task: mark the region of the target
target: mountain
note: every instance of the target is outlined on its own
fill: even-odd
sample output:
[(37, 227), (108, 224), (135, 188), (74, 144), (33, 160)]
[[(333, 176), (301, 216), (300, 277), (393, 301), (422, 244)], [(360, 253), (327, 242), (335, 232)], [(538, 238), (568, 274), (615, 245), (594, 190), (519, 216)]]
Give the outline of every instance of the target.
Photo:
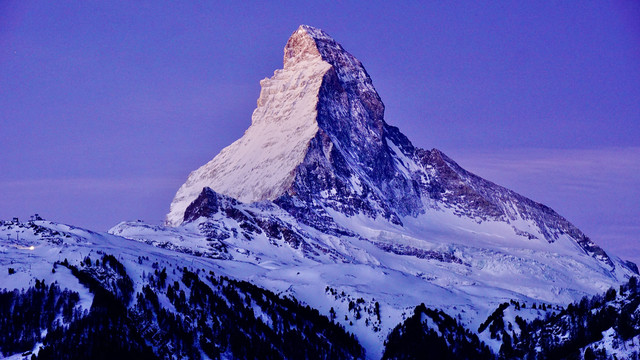
[[(109, 349), (114, 357), (130, 351), (139, 357), (250, 358), (246, 343), (273, 357), (365, 358), (402, 357), (402, 345), (385, 348), (385, 343), (402, 344), (424, 337), (447, 353), (499, 354), (504, 337), (496, 320), (504, 303), (530, 308), (542, 303), (556, 309), (624, 283), (637, 273), (637, 267), (609, 254), (554, 210), (466, 171), (438, 149), (417, 149), (399, 129), (386, 123), (383, 104), (361, 62), (320, 29), (303, 25), (292, 34), (284, 49), (284, 67), (261, 82), (262, 90), (249, 127), (243, 136), (190, 175), (177, 192), (164, 225), (148, 224), (140, 221), (119, 223), (107, 235), (35, 218), (25, 223), (16, 220), (0, 223), (0, 270), (5, 291), (0, 292), (0, 314), (18, 335), (0, 337), (0, 351), (7, 354), (33, 349), (39, 358), (58, 357), (69, 350), (67, 338), (81, 345), (96, 343), (96, 348), (77, 346), (76, 358), (89, 357), (95, 349)], [(27, 328), (9, 309), (31, 303)], [(416, 337), (402, 338), (408, 328), (418, 332)], [(524, 352), (531, 342), (511, 347)], [(449, 338), (459, 339), (464, 345), (455, 348)], [(539, 315), (537, 311), (528, 313), (527, 322)]]
[(373, 219), (381, 217), (396, 225), (403, 225), (403, 218), (422, 219), (439, 210), (450, 210), (457, 216), (473, 219), (478, 222), (495, 221), (510, 224), (515, 235), (554, 242), (564, 235), (610, 270), (615, 270), (615, 265), (606, 253), (577, 228), (550, 208), (490, 182), (466, 171), (440, 151), (416, 148), (399, 130), (384, 122), (384, 106), (362, 64), (322, 30), (303, 25), (290, 37), (284, 51), (284, 69), (276, 71), (273, 78), (261, 80), (262, 91), (249, 128), (241, 138), (226, 148), (210, 162), (193, 172), (174, 198), (166, 223), (175, 227), (191, 216), (189, 206), (211, 194), (202, 192), (205, 187), (243, 203), (270, 201), (290, 213), (299, 221), (316, 228), (348, 233), (350, 228), (339, 226), (331, 212), (349, 216), (361, 214)]
[[(529, 244), (558, 243), (557, 248), (572, 246), (596, 260), (589, 262), (617, 279), (619, 275), (630, 273), (627, 264), (613, 261), (603, 250), (571, 223), (548, 207), (468, 172), (440, 151), (417, 148), (397, 129), (384, 121), (384, 106), (362, 64), (322, 30), (302, 25), (291, 36), (284, 49), (284, 69), (277, 70), (272, 78), (261, 80), (262, 91), (250, 126), (241, 138), (223, 150), (212, 160), (192, 173), (175, 195), (166, 224), (173, 226), (211, 216), (219, 210), (206, 205), (221, 201), (230, 206), (251, 206), (258, 203), (285, 211), (295, 222), (318, 230), (323, 234), (352, 236), (366, 238), (370, 236), (353, 228), (353, 218), (372, 220), (402, 231), (418, 226), (430, 227), (435, 220), (444, 224), (470, 220), (479, 225), (491, 223), (511, 232), (509, 244), (518, 245), (524, 237)], [(416, 250), (401, 242), (392, 241), (379, 246), (391, 252), (410, 252)], [(300, 243), (308, 241), (308, 236), (301, 236)], [(307, 235), (301, 230), (292, 233)], [(297, 227), (289, 221), (289, 228)]]
[[(251, 265), (207, 259), (200, 254), (186, 254), (129, 239), (38, 219), (26, 222), (0, 220), (0, 268), (3, 288), (0, 292), (0, 359), (81, 359), (90, 358), (155, 359), (171, 357), (202, 358), (381, 358), (422, 358), (426, 352), (434, 359), (502, 358), (506, 359), (537, 358), (638, 359), (640, 341), (640, 293), (635, 276), (619, 287), (565, 306), (538, 302), (523, 302), (513, 299), (489, 310), (477, 328), (465, 324), (465, 314), (428, 308), (423, 304), (407, 310), (393, 330), (384, 330), (390, 311), (388, 299), (371, 302), (355, 295), (357, 289), (341, 290), (328, 286), (323, 291), (333, 306), (327, 311), (319, 311), (298, 300), (287, 290), (276, 293), (237, 278), (240, 271), (249, 272)], [(366, 325), (384, 335), (384, 354), (359, 345)], [(348, 316), (351, 324), (341, 325), (343, 316)], [(352, 329), (361, 335), (354, 338)]]
[(401, 314), (421, 302), (462, 316), (464, 325), (474, 327), (498, 304), (509, 299), (565, 304), (607, 289), (633, 276), (636, 268), (607, 253), (571, 223), (550, 208), (468, 172), (441, 151), (416, 148), (398, 129), (384, 121), (384, 106), (361, 62), (323, 31), (303, 24), (291, 36), (284, 49), (284, 67), (260, 82), (262, 89), (250, 125), (243, 136), (189, 176), (172, 201), (165, 227), (125, 222), (113, 228), (111, 233), (152, 244), (213, 258), (228, 263), (250, 263), (257, 267), (241, 275), (266, 288), (289, 291), (325, 312), (332, 303), (320, 298), (325, 286), (383, 303), (392, 314), (378, 326), (360, 326), (354, 330), (366, 347), (380, 353), (384, 336), (372, 329), (392, 329)]

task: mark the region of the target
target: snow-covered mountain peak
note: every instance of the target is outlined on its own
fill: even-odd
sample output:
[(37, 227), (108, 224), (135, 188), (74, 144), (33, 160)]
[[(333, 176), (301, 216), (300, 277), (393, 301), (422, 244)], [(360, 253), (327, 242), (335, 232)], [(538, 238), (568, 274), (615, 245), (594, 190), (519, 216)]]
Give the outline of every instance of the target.
[(339, 87), (330, 90), (342, 90), (359, 98), (375, 123), (377, 130), (381, 133), (382, 119), (384, 115), (384, 106), (372, 83), (371, 79), (360, 61), (344, 49), (339, 43), (323, 30), (306, 25), (301, 25), (288, 40), (284, 53), (284, 68), (287, 69), (301, 62), (322, 60), (330, 64), (335, 72), (335, 79), (339, 83)]
[[(401, 244), (405, 236), (421, 238), (423, 234), (434, 233), (457, 239), (461, 220), (468, 229), (480, 224), (499, 238), (505, 239), (503, 245), (516, 248), (536, 245), (554, 252), (566, 247), (587, 257), (587, 266), (617, 279), (631, 273), (624, 264), (614, 260), (577, 228), (550, 208), (468, 172), (439, 150), (426, 150), (414, 147), (407, 137), (384, 121), (384, 107), (362, 63), (322, 30), (303, 25), (294, 32), (285, 47), (284, 69), (276, 70), (272, 78), (261, 80), (262, 91), (250, 126), (241, 138), (223, 150), (211, 161), (192, 173), (176, 195), (167, 218), (168, 225), (176, 226), (212, 216), (224, 217), (246, 211), (247, 218), (253, 218), (255, 202), (266, 202), (278, 215), (278, 227), (297, 233), (302, 242), (311, 241), (310, 237), (322, 242), (326, 235), (373, 240), (379, 237), (379, 230), (390, 228), (394, 236), (387, 236), (375, 246), (392, 253), (413, 254), (434, 250), (425, 244)], [(360, 219), (366, 226), (358, 228), (353, 219)], [(335, 258), (358, 257), (348, 252)], [(305, 258), (314, 252), (306, 251)]]
[(383, 146), (382, 137), (384, 107), (361, 63), (321, 30), (303, 24), (289, 39), (285, 48), (284, 68), (275, 71), (273, 77), (261, 80), (261, 92), (252, 119), (251, 125), (240, 139), (221, 151), (213, 160), (191, 173), (186, 183), (180, 188), (173, 201), (167, 219), (168, 225), (177, 226), (184, 220), (184, 213), (190, 203), (196, 199), (204, 187), (209, 187), (218, 193), (232, 197), (242, 202), (274, 200), (290, 191), (294, 180), (299, 174), (299, 166), (311, 157), (310, 152), (314, 144), (324, 143), (327, 151), (335, 147), (348, 158), (371, 165)]

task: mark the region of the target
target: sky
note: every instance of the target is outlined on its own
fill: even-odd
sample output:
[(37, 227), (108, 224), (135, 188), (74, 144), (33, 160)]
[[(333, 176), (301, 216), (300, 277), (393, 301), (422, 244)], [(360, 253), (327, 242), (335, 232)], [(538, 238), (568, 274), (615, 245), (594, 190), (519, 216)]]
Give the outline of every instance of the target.
[(553, 208), (611, 253), (640, 263), (640, 5), (632, 0), (602, 1), (489, 1), (435, 2), (405, 1), (283, 2), (47, 1), (2, 0), (0, 8), (0, 219), (27, 218), (35, 212), (48, 219), (104, 232), (122, 220), (139, 220), (161, 224), (176, 191), (191, 172), (214, 157), (221, 149), (240, 137), (248, 126), (260, 91), (259, 81), (282, 67), (283, 48), (288, 38), (301, 23), (324, 29), (363, 63), (386, 106), (386, 122), (399, 127), (417, 147), (440, 149), (466, 169)]

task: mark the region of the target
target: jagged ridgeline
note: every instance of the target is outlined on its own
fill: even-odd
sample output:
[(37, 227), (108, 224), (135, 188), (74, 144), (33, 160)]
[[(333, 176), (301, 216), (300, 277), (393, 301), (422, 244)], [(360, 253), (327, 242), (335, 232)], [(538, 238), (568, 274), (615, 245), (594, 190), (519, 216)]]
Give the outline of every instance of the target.
[[(362, 63), (322, 30), (302, 24), (291, 36), (284, 47), (283, 68), (260, 82), (261, 92), (249, 126), (243, 136), (189, 175), (174, 197), (164, 226), (125, 221), (110, 230), (112, 234), (170, 250), (207, 258), (233, 275), (279, 291), (284, 289), (354, 332), (373, 359), (382, 355), (385, 335), (404, 319), (403, 313), (421, 303), (451, 315), (462, 326), (476, 330), (497, 305), (508, 299), (562, 306), (628, 281), (638, 268), (606, 252), (573, 224), (550, 208), (467, 171), (440, 150), (417, 148), (399, 129), (386, 122), (383, 103)], [(327, 286), (352, 298), (378, 304), (383, 316), (355, 316), (343, 297), (327, 296)], [(478, 336), (496, 353), (502, 344), (485, 331)], [(429, 119), (414, 119), (428, 125)]]
[[(191, 173), (172, 201), (166, 224), (182, 229), (196, 223), (221, 248), (232, 249), (236, 239), (255, 241), (253, 245), (240, 245), (244, 254), (261, 253), (257, 262), (274, 252), (283, 257), (291, 246), (296, 256), (323, 263), (371, 263), (413, 274), (435, 273), (441, 265), (449, 268), (448, 275), (456, 278), (442, 282), (465, 291), (464, 283), (485, 284), (510, 292), (568, 302), (586, 294), (593, 294), (626, 279), (637, 270), (634, 266), (608, 254), (574, 225), (550, 208), (468, 172), (438, 149), (425, 150), (417, 147), (397, 128), (388, 124), (384, 117), (384, 105), (362, 63), (322, 30), (302, 24), (291, 36), (284, 49), (283, 69), (276, 70), (273, 76), (261, 81), (262, 90), (249, 127), (242, 137), (224, 149), (209, 162)], [(112, 229), (117, 234), (139, 238), (134, 224)], [(395, 255), (425, 260), (407, 266), (399, 266)], [(211, 257), (233, 258), (233, 251), (224, 254), (211, 250)], [(286, 242), (285, 249), (269, 249), (282, 241)], [(257, 245), (258, 238), (264, 238), (270, 245)], [(370, 248), (358, 240), (374, 244)]]
[(261, 81), (262, 90), (250, 126), (242, 137), (223, 150), (211, 161), (193, 172), (177, 192), (166, 221), (173, 227), (207, 213), (190, 205), (211, 197), (206, 188), (244, 203), (269, 201), (286, 210), (298, 221), (324, 231), (340, 228), (331, 212), (349, 216), (360, 214), (373, 218), (383, 218), (396, 225), (403, 225), (403, 217), (420, 218), (442, 208), (450, 209), (454, 214), (480, 221), (497, 221), (511, 224), (513, 235), (553, 242), (564, 236), (612, 270), (616, 267), (607, 254), (577, 228), (550, 208), (488, 181), (466, 171), (440, 151), (416, 148), (398, 128), (389, 125), (384, 118), (384, 105), (362, 63), (322, 30), (303, 25), (289, 38), (284, 51), (284, 68), (276, 71), (273, 77)]

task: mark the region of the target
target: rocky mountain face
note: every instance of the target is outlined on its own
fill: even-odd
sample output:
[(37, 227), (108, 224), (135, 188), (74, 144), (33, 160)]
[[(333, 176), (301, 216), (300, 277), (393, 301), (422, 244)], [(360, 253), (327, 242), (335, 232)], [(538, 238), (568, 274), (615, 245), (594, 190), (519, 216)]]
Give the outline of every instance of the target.
[(438, 210), (449, 209), (456, 215), (478, 221), (498, 221), (511, 225), (514, 235), (554, 242), (562, 235), (568, 236), (585, 252), (613, 270), (615, 265), (606, 253), (577, 228), (550, 208), (483, 179), (465, 170), (437, 149), (427, 150), (417, 148), (395, 127), (388, 125), (384, 119), (384, 106), (362, 64), (324, 31), (303, 25), (291, 36), (284, 50), (284, 69), (276, 71), (272, 78), (261, 81), (262, 89), (251, 125), (242, 138), (226, 148), (210, 162), (192, 173), (176, 195), (166, 222), (173, 226), (196, 219), (195, 214), (203, 215), (206, 211), (193, 206), (202, 202), (202, 191), (206, 186), (216, 192), (246, 203), (268, 200), (290, 213), (297, 221), (329, 233), (351, 233), (350, 229), (339, 226), (329, 212), (337, 212), (348, 217), (361, 214), (374, 219), (380, 217), (395, 225), (403, 225), (403, 218), (423, 218)]

